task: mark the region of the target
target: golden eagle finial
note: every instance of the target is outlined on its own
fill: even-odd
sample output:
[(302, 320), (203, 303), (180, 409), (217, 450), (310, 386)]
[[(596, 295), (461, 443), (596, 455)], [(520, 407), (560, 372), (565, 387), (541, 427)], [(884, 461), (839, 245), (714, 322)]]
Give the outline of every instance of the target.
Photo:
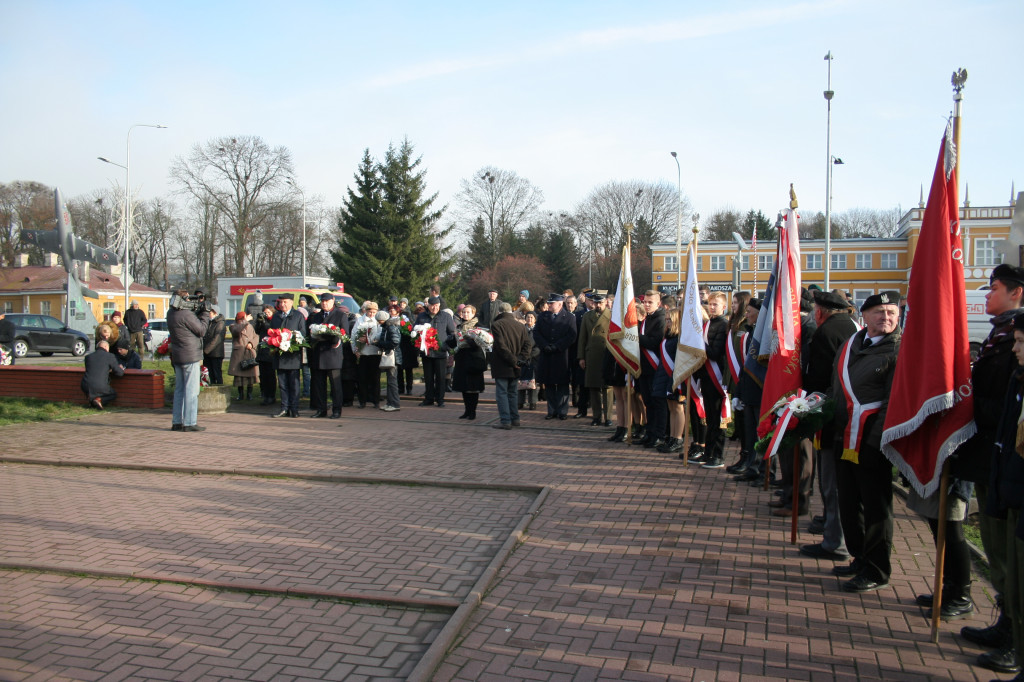
[(789, 206), (792, 210), (798, 208), (798, 203), (797, 198), (795, 192), (793, 183), (790, 183), (790, 188), (789, 192), (790, 196), (790, 202)]

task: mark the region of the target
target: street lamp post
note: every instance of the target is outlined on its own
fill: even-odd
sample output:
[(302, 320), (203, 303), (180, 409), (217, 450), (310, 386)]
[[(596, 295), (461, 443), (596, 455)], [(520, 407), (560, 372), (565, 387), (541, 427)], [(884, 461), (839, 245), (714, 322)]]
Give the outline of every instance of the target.
[(306, 287), (306, 200), (304, 192), (297, 184), (293, 178), (288, 178), (286, 182), (301, 194), (302, 202), (302, 246), (301, 265), (302, 289)]
[(681, 168), (676, 151), (669, 152), (677, 164), (677, 219), (676, 242), (677, 288), (677, 296), (682, 287), (681, 275), (682, 271), (681, 264), (681, 238), (682, 234), (681, 221), (682, 206), (681, 183)]
[(831, 192), (832, 158), (830, 150), (830, 125), (831, 103), (834, 93), (831, 87), (831, 62), (833, 58), (829, 50), (824, 58), (828, 63), (828, 73), (827, 88), (823, 93), (827, 103), (827, 129), (826, 152), (827, 164), (826, 187), (826, 211), (825, 234), (824, 273), (824, 289), (827, 293), (830, 289), (830, 242), (831, 220)]
[(126, 172), (124, 223), (123, 229), (124, 247), (124, 261), (122, 271), (122, 277), (124, 285), (124, 306), (122, 310), (126, 311), (129, 307), (130, 291), (129, 269), (130, 265), (130, 248), (131, 230), (133, 226), (133, 209), (131, 200), (130, 177), (130, 142), (132, 130), (137, 127), (145, 127), (161, 129), (168, 128), (164, 125), (154, 124), (135, 124), (129, 127), (126, 139), (126, 165), (122, 165), (102, 157), (96, 157), (102, 161), (123, 168)]

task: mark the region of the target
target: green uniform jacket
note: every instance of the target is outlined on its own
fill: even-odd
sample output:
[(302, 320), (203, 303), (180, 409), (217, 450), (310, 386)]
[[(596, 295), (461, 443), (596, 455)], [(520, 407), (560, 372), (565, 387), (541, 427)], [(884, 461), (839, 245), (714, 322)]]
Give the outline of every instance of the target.
[(600, 311), (594, 310), (587, 312), (583, 317), (578, 338), (578, 346), (577, 359), (586, 361), (584, 388), (600, 388), (604, 385), (603, 372), (604, 355), (606, 350), (605, 341), (608, 332), (611, 315), (611, 311), (606, 309)]

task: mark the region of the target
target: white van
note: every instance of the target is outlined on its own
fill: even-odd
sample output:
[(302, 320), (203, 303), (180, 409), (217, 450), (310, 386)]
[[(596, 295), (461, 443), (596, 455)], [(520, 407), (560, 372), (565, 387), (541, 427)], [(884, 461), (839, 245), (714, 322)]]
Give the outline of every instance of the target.
[(976, 358), (981, 347), (991, 330), (991, 318), (986, 312), (986, 296), (988, 292), (988, 286), (981, 289), (966, 291), (966, 305), (968, 332), (972, 363)]

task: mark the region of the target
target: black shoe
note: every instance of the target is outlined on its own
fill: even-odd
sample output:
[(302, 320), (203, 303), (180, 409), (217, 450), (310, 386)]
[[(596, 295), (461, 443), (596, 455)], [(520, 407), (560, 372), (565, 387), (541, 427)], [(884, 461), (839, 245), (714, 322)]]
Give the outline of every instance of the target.
[(205, 431), (206, 427), (195, 425), (189, 426), (184, 426), (181, 431), (188, 432), (198, 432)]
[(328, 415), (326, 411), (319, 411), (309, 416), (312, 418), (326, 418)]
[(464, 412), (463, 414), (458, 417), (458, 419), (467, 419), (470, 417), (469, 416), (468, 412)]
[(634, 426), (633, 438), (632, 439), (634, 443), (638, 441), (646, 438), (646, 428), (643, 426)]
[(888, 586), (888, 581), (877, 581), (862, 575), (857, 575), (842, 585), (842, 589), (847, 592), (858, 593), (865, 593), (874, 591)]
[(590, 426), (600, 426), (602, 423), (600, 419), (595, 418), (591, 420)]
[(725, 467), (724, 462), (722, 457), (712, 457), (707, 461), (702, 464), (702, 468), (709, 469), (717, 469)]
[(603, 426), (607, 427), (611, 427), (614, 425), (613, 421), (609, 419), (604, 421)]
[(819, 559), (826, 559), (834, 561), (847, 561), (850, 555), (846, 553), (840, 553), (830, 550), (825, 549), (821, 543), (802, 545), (799, 550), (800, 554), (806, 556)]
[(660, 452), (665, 453), (672, 452), (671, 448), (675, 446), (678, 440), (674, 437), (670, 437), (666, 439), (659, 445), (655, 448)]
[(557, 418), (557, 415), (549, 414), (544, 417), (545, 420), (552, 420)]
[[(431, 406), (434, 404), (433, 401), (430, 401), (424, 400), (417, 405), (419, 406)], [(362, 405), (359, 406), (362, 407)]]
[(627, 427), (617, 427), (614, 433), (607, 440), (611, 442), (624, 442), (628, 431)]
[(1015, 652), (1012, 648), (1008, 647), (993, 651), (980, 654), (977, 659), (977, 664), (981, 667), (1001, 673), (1019, 673), (1021, 669)]
[[(968, 597), (960, 597), (943, 599), (940, 609), (940, 618), (944, 621), (949, 621), (961, 619), (970, 616), (975, 610), (975, 606), (973, 601)], [(920, 604), (921, 597), (928, 597), (927, 606), (931, 607), (931, 595), (918, 595), (918, 604)], [(926, 618), (931, 619), (932, 615), (932, 609), (928, 608), (925, 614)]]
[(436, 406), (440, 408), (441, 408), (445, 407), (445, 403), (443, 401), (439, 401)]
[(684, 442), (682, 438), (678, 439), (675, 439), (675, 443), (674, 443), (664, 452), (669, 453), (679, 453), (681, 454), (684, 448)]
[(333, 411), (329, 418), (334, 419), (338, 419), (342, 416), (341, 415), (340, 411)]
[(704, 463), (706, 456), (705, 450), (697, 448), (696, 450), (692, 449), (691, 450), (688, 458), (691, 463)]
[(496, 429), (507, 430), (511, 430), (513, 425), (509, 424), (499, 424), (501, 423), (492, 425), (492, 428)]
[(961, 636), (971, 642), (987, 648), (1004, 649), (1012, 646), (1012, 639), (1011, 622), (1005, 614), (1001, 613), (995, 624), (982, 628), (968, 626), (961, 629)]
[(183, 425), (181, 424), (172, 424), (171, 430), (174, 431), (182, 431), (183, 429)]
[(746, 469), (743, 473), (736, 475), (733, 480), (739, 482), (745, 482), (756, 481), (760, 479), (760, 475), (756, 469)]
[(573, 418), (576, 419), (584, 418), (588, 416), (586, 410), (581, 410), (576, 413), (578, 414), (573, 415)]
[(567, 420), (567, 415), (558, 415), (558, 419), (561, 421), (563, 421)]
[(733, 474), (737, 474), (741, 473), (741, 470), (745, 470), (746, 466), (745, 464), (746, 458), (745, 454), (741, 453), (740, 457), (734, 464), (730, 465), (726, 468), (727, 473)]
[(274, 418), (290, 417), (290, 411), (286, 409), (283, 409), (278, 413), (271, 416)]
[[(514, 427), (519, 427), (521, 426), (521, 422), (517, 419), (518, 420), (512, 420), (511, 425)], [(475, 414), (474, 417), (475, 419)]]
[(824, 521), (819, 521), (816, 516), (807, 527), (807, 533), (822, 535), (824, 531)]
[(655, 438), (657, 439), (651, 440), (644, 444), (644, 448), (654, 448), (656, 449), (664, 445), (666, 441), (662, 438)]
[(299, 418), (299, 413), (297, 409), (290, 410), (289, 417), (294, 418)]

